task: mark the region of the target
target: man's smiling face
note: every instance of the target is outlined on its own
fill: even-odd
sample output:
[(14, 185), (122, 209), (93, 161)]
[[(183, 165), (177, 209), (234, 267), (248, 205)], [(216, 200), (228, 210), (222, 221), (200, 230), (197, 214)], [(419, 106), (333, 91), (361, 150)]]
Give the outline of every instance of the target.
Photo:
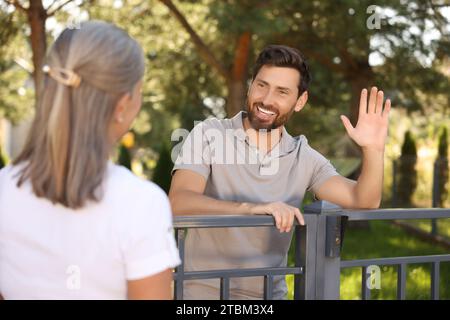
[(305, 92), (299, 97), (299, 91), (300, 75), (299, 71), (293, 68), (263, 65), (253, 80), (249, 89), (247, 100), (247, 112), (251, 126), (256, 130), (264, 129), (269, 131), (278, 128), (286, 123), (294, 111), (298, 112), (302, 109), (307, 99), (307, 93)]

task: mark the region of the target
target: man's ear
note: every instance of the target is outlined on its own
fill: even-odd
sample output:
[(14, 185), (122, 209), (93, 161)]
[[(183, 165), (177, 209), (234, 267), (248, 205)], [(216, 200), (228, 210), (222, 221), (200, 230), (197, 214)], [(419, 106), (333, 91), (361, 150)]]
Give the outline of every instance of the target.
[(117, 123), (122, 123), (124, 119), (126, 110), (129, 102), (131, 98), (130, 93), (126, 93), (120, 98), (116, 105), (113, 116), (114, 121), (119, 122)]
[(303, 109), (303, 108), (306, 104), (308, 99), (308, 92), (306, 91), (304, 92), (303, 92), (297, 100), (294, 110), (296, 111), (294, 112), (298, 112)]

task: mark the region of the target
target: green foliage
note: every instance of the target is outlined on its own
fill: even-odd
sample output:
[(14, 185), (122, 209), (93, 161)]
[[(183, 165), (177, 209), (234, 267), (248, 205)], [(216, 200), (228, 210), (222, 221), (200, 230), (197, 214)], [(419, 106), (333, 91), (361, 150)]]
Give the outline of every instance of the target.
[(401, 150), (401, 155), (399, 161), (398, 167), (398, 171), (399, 179), (398, 177), (397, 198), (397, 203), (401, 206), (405, 207), (409, 207), (413, 205), (412, 200), (413, 193), (416, 189), (417, 185), (417, 172), (415, 167), (417, 160), (417, 150), (415, 141), (412, 136), (410, 130), (405, 133), (404, 141)]
[[(337, 142), (346, 133), (338, 117), (356, 106), (355, 98), (361, 85), (376, 84), (392, 99), (394, 107), (403, 107), (409, 110), (440, 111), (448, 107), (449, 77), (444, 74), (449, 65), (442, 64), (450, 54), (449, 38), (445, 36), (424, 40), (423, 34), (434, 28), (443, 36), (449, 17), (442, 17), (437, 9), (425, 1), (377, 1), (378, 9), (390, 9), (390, 17), (381, 15), (381, 29), (369, 29), (366, 24), (369, 15), (366, 9), (374, 3), (368, 0), (320, 1), (274, 0), (269, 1), (241, 0), (172, 0), (212, 54), (229, 71), (233, 66), (238, 36), (247, 30), (252, 35), (249, 55), (248, 74), (259, 51), (269, 43), (282, 43), (299, 48), (308, 58), (313, 77), (307, 106), (289, 122), (288, 128), (294, 135), (305, 134), (313, 146), (330, 156), (337, 156), (340, 151)], [(227, 84), (222, 76), (204, 60), (186, 31), (163, 4), (157, 0), (142, 1), (136, 0), (119, 1), (105, 0), (93, 2), (83, 1), (80, 9), (88, 14), (90, 19), (103, 19), (121, 26), (142, 44), (147, 60), (147, 68), (144, 78), (142, 110), (133, 129), (136, 134), (136, 147), (149, 149), (154, 153), (170, 135), (173, 129), (181, 127), (190, 130), (196, 121), (211, 116), (223, 117), (223, 106), (227, 98)], [(0, 114), (18, 121), (32, 104), (25, 82), (29, 74), (14, 62), (14, 56), (30, 61), (30, 49), (23, 34), (28, 30), (26, 18), (20, 13), (8, 14), (0, 8), (7, 28), (1, 28), (0, 37), (9, 40), (0, 44), (9, 53), (0, 57), (7, 65), (7, 71), (0, 73)], [(68, 18), (70, 12), (59, 12), (54, 16), (62, 25)], [(381, 59), (381, 65), (369, 65), (370, 55), (378, 55)], [(18, 90), (24, 86), (27, 91), (25, 96), (18, 95)], [(207, 98), (220, 102), (214, 107), (207, 103)], [(13, 35), (3, 37), (2, 32)]]
[(173, 163), (172, 163), (170, 150), (167, 144), (163, 144), (160, 151), (158, 161), (155, 168), (152, 181), (158, 185), (167, 193), (169, 192), (171, 181), (171, 171), (173, 167)]
[[(162, 141), (166, 141), (175, 128), (193, 129), (194, 121), (200, 121), (213, 114), (212, 110), (205, 105), (204, 99), (208, 97), (223, 97), (225, 92), (223, 79), (207, 64), (201, 59), (192, 42), (176, 20), (172, 17), (167, 8), (158, 1), (127, 1), (122, 8), (112, 9), (113, 1), (104, 1), (93, 6), (87, 7), (90, 17), (113, 22), (128, 31), (143, 47), (147, 60), (146, 72), (144, 76), (142, 110), (139, 114), (133, 129), (136, 134), (136, 148), (150, 148), (155, 151), (162, 149)], [(184, 1), (177, 5), (206, 43), (211, 46), (211, 50), (221, 52), (223, 47), (220, 42), (218, 48), (211, 44), (218, 34), (214, 31), (215, 22), (207, 18), (209, 12), (208, 7), (209, 1)], [(128, 23), (132, 20), (133, 24)]]
[(209, 6), (209, 17), (217, 21), (218, 27), (223, 33), (237, 35), (247, 31), (263, 36), (272, 35), (275, 33), (283, 33), (289, 31), (289, 26), (286, 19), (273, 13), (282, 2), (278, 0), (274, 0), (263, 3), (258, 0), (245, 0), (241, 1), (227, 0), (223, 1), (213, 1)]
[(0, 117), (4, 117), (9, 120), (14, 124), (18, 122), (27, 116), (29, 116), (33, 106), (33, 92), (31, 82), (29, 81), (31, 74), (26, 69), (27, 59), (31, 54), (25, 38), (20, 33), (26, 24), (26, 20), (19, 14), (9, 13), (5, 12), (0, 3), (0, 25), (2, 26), (0, 32)]
[[(418, 1), (412, 1), (409, 5), (385, 0), (377, 2), (378, 8), (390, 8), (398, 17), (397, 21), (381, 16), (381, 29), (367, 29), (366, 22), (368, 18), (367, 7), (373, 3), (369, 1), (313, 1), (275, 0), (264, 2), (254, 0), (236, 1), (232, 0), (216, 1), (209, 0), (191, 1), (174, 1), (174, 3), (214, 56), (228, 69), (232, 66), (238, 35), (246, 30), (252, 34), (252, 43), (249, 55), (249, 72), (260, 49), (271, 43), (282, 43), (294, 46), (303, 51), (309, 59), (313, 77), (310, 89), (308, 106), (289, 122), (290, 129), (295, 134), (307, 134), (312, 144), (330, 154), (335, 154), (333, 141), (346, 134), (339, 119), (339, 114), (346, 113), (355, 103), (354, 96), (360, 93), (352, 87), (359, 87), (358, 76), (367, 73), (368, 81), (383, 88), (395, 106), (403, 106), (410, 110), (434, 107), (421, 92), (432, 92), (432, 97), (443, 96), (450, 90), (448, 78), (434, 65), (423, 65), (420, 59), (433, 53), (444, 52), (447, 41), (444, 37), (424, 46), (422, 37), (413, 35), (410, 27), (416, 24), (419, 28), (418, 34), (424, 31), (424, 20), (435, 16), (432, 10)], [(148, 66), (144, 83), (144, 104), (136, 128), (138, 145), (158, 150), (162, 141), (177, 127), (191, 129), (194, 121), (218, 114), (205, 104), (205, 97), (218, 98), (226, 102), (227, 88), (223, 78), (218, 72), (204, 61), (187, 33), (164, 5), (157, 0), (149, 1), (126, 1), (121, 8), (113, 9), (113, 1), (103, 1), (93, 6), (86, 7), (91, 17), (109, 20), (123, 27), (135, 37), (143, 46), (148, 59)], [(373, 53), (382, 56), (384, 64), (375, 67), (369, 66), (368, 57)], [(436, 54), (436, 59), (443, 58), (442, 54)]]
[(122, 144), (121, 143), (119, 149), (118, 164), (119, 164), (131, 170), (131, 155), (129, 150)]

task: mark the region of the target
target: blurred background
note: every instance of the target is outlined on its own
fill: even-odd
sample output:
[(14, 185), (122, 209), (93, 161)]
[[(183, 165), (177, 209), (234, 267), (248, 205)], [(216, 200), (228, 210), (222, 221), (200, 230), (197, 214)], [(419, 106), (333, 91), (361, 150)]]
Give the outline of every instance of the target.
[[(22, 146), (33, 115), (36, 96), (33, 83), (41, 81), (45, 52), (58, 34), (66, 27), (77, 28), (81, 22), (90, 19), (100, 19), (113, 22), (127, 31), (142, 44), (147, 58), (147, 66), (143, 90), (143, 108), (131, 131), (121, 140), (114, 159), (137, 174), (158, 184), (167, 191), (170, 185), (171, 155), (174, 143), (170, 134), (177, 128), (193, 129), (194, 122), (210, 117), (231, 117), (243, 108), (252, 66), (258, 52), (268, 44), (284, 44), (298, 48), (308, 59), (313, 79), (310, 87), (308, 105), (299, 113), (294, 115), (288, 124), (288, 131), (293, 135), (305, 134), (311, 145), (332, 160), (340, 173), (351, 178), (357, 178), (360, 164), (360, 152), (346, 135), (339, 115), (346, 114), (356, 123), (360, 90), (375, 85), (384, 90), (393, 105), (385, 157), (385, 178), (383, 207), (450, 207), (449, 187), (448, 132), (450, 125), (450, 3), (446, 0), (346, 0), (324, 1), (274, 0), (268, 1), (238, 0), (101, 0), (95, 1), (69, 0), (0, 0), (0, 168), (17, 155)], [(450, 248), (450, 221), (427, 221), (408, 223), (356, 225), (347, 237), (350, 258), (359, 251), (358, 258), (401, 253), (397, 250), (421, 249), (426, 252), (448, 252)], [(357, 298), (358, 290), (351, 287), (357, 273), (349, 272), (343, 282), (343, 298)], [(413, 277), (418, 290), (410, 290), (413, 298), (423, 298), (421, 291), (426, 285), (420, 274), (428, 269), (424, 265)], [(450, 270), (443, 267), (441, 279), (445, 297), (450, 298)], [(390, 290), (372, 296), (378, 298), (390, 298)], [(382, 241), (389, 241), (392, 249), (387, 250)], [(371, 245), (362, 251), (361, 240)]]

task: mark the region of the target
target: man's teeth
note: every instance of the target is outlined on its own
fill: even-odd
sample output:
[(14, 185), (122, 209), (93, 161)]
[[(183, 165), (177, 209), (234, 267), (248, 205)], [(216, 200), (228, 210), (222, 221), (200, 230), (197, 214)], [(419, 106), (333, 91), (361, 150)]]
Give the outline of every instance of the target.
[(258, 110), (262, 112), (263, 113), (270, 115), (273, 115), (276, 114), (268, 110), (264, 109), (260, 107), (258, 107)]

